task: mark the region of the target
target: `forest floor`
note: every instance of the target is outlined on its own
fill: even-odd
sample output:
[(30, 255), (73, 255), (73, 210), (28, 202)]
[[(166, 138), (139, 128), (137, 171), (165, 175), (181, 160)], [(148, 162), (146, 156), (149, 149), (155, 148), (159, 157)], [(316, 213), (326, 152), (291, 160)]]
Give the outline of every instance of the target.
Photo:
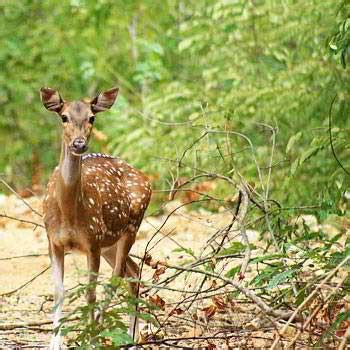
[[(49, 258), (47, 254), (47, 240), (45, 230), (41, 227), (7, 218), (0, 218), (0, 349), (21, 348), (46, 348), (50, 338), (52, 326), (53, 290)], [(190, 317), (186, 314), (172, 317), (171, 324), (167, 324), (165, 334), (167, 338), (181, 337), (188, 339), (178, 343), (185, 346), (193, 347), (192, 338), (203, 338), (202, 345), (209, 349), (226, 347), (241, 349), (269, 347), (274, 338), (271, 326), (264, 318), (257, 322), (259, 311), (255, 305), (248, 303), (234, 303), (215, 313), (214, 317), (201, 317), (210, 313), (211, 298), (200, 298), (192, 307)], [(161, 236), (157, 238), (158, 242), (150, 253), (153, 259), (171, 261), (172, 265), (181, 265), (184, 260), (183, 248), (190, 249), (196, 254), (200, 251), (211, 233), (230, 222), (232, 216), (225, 212), (214, 214), (206, 211), (192, 212), (181, 210), (170, 217), (161, 230)], [(143, 256), (147, 243), (158, 228), (162, 226), (166, 216), (179, 203), (169, 202), (164, 214), (157, 217), (146, 217), (140, 229), (137, 240), (132, 250), (133, 255)], [(32, 209), (21, 200), (12, 195), (8, 197), (0, 197), (0, 212), (9, 216), (42, 224), (41, 217), (34, 213)], [(65, 286), (66, 290), (86, 281), (86, 257), (78, 254), (68, 254), (65, 261)], [(170, 287), (181, 290), (185, 287), (194, 288), (200, 284), (200, 276), (189, 279), (179, 278)], [(173, 291), (162, 290), (159, 294), (166, 302), (166, 311), (177, 303), (181, 294)], [(32, 197), (27, 200), (31, 207), (41, 213), (41, 198)], [(100, 271), (102, 278), (107, 278), (112, 273), (110, 268), (103, 260)], [(259, 234), (254, 231), (248, 231), (250, 243), (259, 244)], [(154, 271), (146, 267), (142, 278), (151, 278)], [(194, 318), (199, 322), (193, 322), (193, 310), (198, 315)], [(70, 305), (65, 305), (65, 312), (70, 311)], [(232, 334), (229, 341), (225, 338), (228, 333)]]

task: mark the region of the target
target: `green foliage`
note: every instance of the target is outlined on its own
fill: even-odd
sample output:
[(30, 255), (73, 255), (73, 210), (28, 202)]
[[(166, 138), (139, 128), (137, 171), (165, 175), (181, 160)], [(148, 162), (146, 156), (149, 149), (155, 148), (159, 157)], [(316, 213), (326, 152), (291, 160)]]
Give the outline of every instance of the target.
[(191, 248), (179, 247), (180, 248), (176, 248), (172, 251), (175, 252), (181, 252), (185, 253), (190, 256), (194, 258), (196, 258), (196, 257), (193, 250)]
[[(219, 256), (223, 256), (235, 254), (242, 253), (245, 251), (246, 247), (247, 246), (242, 243), (237, 241), (232, 241), (234, 242), (231, 242), (229, 247), (224, 249), (220, 251)], [(256, 248), (254, 245), (250, 244), (250, 249), (253, 250)]]
[[(272, 192), (277, 199), (290, 203), (301, 202), (308, 204), (320, 198), (319, 189), (339, 181), (338, 166), (331, 153), (327, 130), (329, 106), (335, 94), (345, 91), (349, 77), (326, 52), (323, 45), (333, 33), (337, 39), (329, 39), (341, 51), (347, 24), (336, 34), (335, 23), (347, 20), (347, 0), (340, 9), (331, 1), (225, 1), (165, 1), (51, 0), (44, 3), (33, 1), (3, 1), (0, 6), (3, 26), (0, 36), (4, 44), (0, 50), (0, 101), (2, 108), (0, 135), (4, 145), (0, 166), (0, 171), (13, 185), (30, 185), (30, 174), (37, 171), (32, 162), (33, 156), (39, 156), (42, 183), (46, 182), (48, 174), (57, 162), (59, 150), (59, 120), (42, 109), (37, 90), (44, 85), (59, 88), (65, 98), (72, 99), (94, 94), (102, 89), (117, 85), (121, 86), (121, 93), (116, 105), (109, 114), (97, 118), (96, 127), (105, 133), (107, 141), (92, 142), (92, 149), (120, 155), (158, 180), (153, 187), (165, 187), (174, 169), (164, 159), (175, 159), (199, 137), (208, 132), (195, 147), (183, 156), (182, 176), (193, 174), (189, 166), (225, 174), (240, 174), (257, 184), (259, 180), (256, 164), (261, 167), (261, 175), (267, 175), (271, 132), (259, 122), (270, 124), (278, 135), (274, 151), (274, 159)], [(344, 163), (349, 152), (341, 140), (347, 137), (349, 96), (343, 92), (336, 102), (334, 120), (336, 152)], [(310, 178), (316, 186), (302, 186)], [(243, 133), (249, 140), (235, 133)]]
[(297, 270), (295, 269), (291, 269), (279, 273), (275, 275), (270, 279), (268, 284), (266, 288), (268, 289), (272, 289), (277, 287), (283, 283), (294, 277), (295, 274)]
[[(60, 327), (62, 334), (68, 336), (71, 344), (79, 344), (79, 348), (84, 349), (90, 349), (92, 345), (96, 349), (114, 349), (119, 346), (134, 343), (133, 339), (127, 334), (129, 320), (124, 317), (136, 314), (139, 319), (145, 320), (148, 322), (154, 322), (153, 317), (148, 313), (136, 311), (135, 306), (146, 306), (150, 309), (155, 308), (151, 305), (148, 305), (145, 301), (134, 297), (128, 292), (126, 281), (120, 278), (113, 278), (106, 282), (99, 282), (94, 285), (101, 288), (103, 292), (103, 298), (90, 306), (85, 302), (73, 309), (67, 317), (61, 319)], [(86, 292), (92, 287), (92, 283), (85, 285), (81, 285), (73, 290), (68, 297), (68, 303), (71, 304), (85, 296)], [(100, 317), (98, 320), (91, 320), (90, 315), (93, 310), (94, 314), (99, 313)], [(77, 317), (79, 321), (69, 321)]]
[(340, 56), (340, 62), (345, 69), (347, 64), (348, 58), (348, 51), (350, 44), (350, 31), (349, 27), (350, 23), (350, 2), (347, 0), (342, 0), (339, 7), (338, 14), (339, 20), (337, 29), (331, 38), (329, 42), (329, 47), (332, 53)]
[(133, 344), (134, 342), (132, 338), (130, 336), (120, 329), (115, 329), (117, 330), (109, 331), (103, 331), (101, 334), (101, 336), (109, 339), (112, 341), (113, 346), (119, 346), (129, 344)]

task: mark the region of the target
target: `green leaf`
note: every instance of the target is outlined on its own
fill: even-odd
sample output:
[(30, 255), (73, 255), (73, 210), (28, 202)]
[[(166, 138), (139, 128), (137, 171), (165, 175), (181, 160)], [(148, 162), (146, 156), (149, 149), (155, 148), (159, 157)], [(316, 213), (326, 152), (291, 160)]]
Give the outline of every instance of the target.
[(296, 269), (292, 269), (290, 270), (284, 271), (273, 276), (271, 280), (269, 282), (266, 288), (268, 289), (272, 289), (283, 283), (289, 279), (291, 277), (292, 277), (297, 270)]
[(113, 345), (118, 346), (129, 344), (133, 344), (135, 343), (133, 339), (126, 333), (128, 332), (118, 329), (116, 329), (112, 331), (103, 331), (100, 335), (107, 338), (107, 337), (110, 338), (113, 344)]
[(185, 39), (180, 42), (178, 46), (178, 48), (180, 52), (185, 50), (189, 48), (190, 46), (191, 48), (191, 46), (195, 40), (194, 36), (189, 38)]
[(236, 266), (230, 269), (225, 275), (226, 277), (230, 278), (234, 278), (235, 276), (238, 272), (239, 271), (240, 271), (241, 266), (239, 265), (237, 266)]
[(300, 139), (302, 135), (302, 132), (298, 132), (298, 133), (290, 137), (290, 138), (287, 144), (286, 149), (286, 150), (287, 155), (292, 149), (295, 143), (297, 143)]
[(299, 305), (305, 300), (306, 296), (306, 291), (304, 287), (297, 295), (296, 300), (296, 305)]
[[(245, 251), (246, 247), (247, 246), (238, 241), (233, 241), (228, 248), (224, 249), (220, 252), (219, 256), (223, 256), (228, 255), (237, 254)], [(251, 249), (255, 249), (256, 248), (253, 244), (250, 245)]]
[(257, 263), (262, 262), (268, 260), (273, 260), (282, 258), (286, 256), (285, 254), (267, 254), (269, 255), (260, 256), (255, 258), (250, 261), (250, 263)]
[(177, 248), (176, 248), (172, 251), (175, 252), (184, 252), (193, 257), (196, 258), (196, 257), (193, 250), (191, 248), (179, 247)]
[(292, 163), (290, 173), (291, 171), (291, 175), (292, 177), (295, 173), (299, 165), (299, 160), (298, 158)]
[(299, 165), (301, 165), (303, 163), (312, 156), (316, 154), (319, 150), (320, 148), (319, 146), (315, 146), (310, 148), (304, 152), (302, 154), (299, 160)]

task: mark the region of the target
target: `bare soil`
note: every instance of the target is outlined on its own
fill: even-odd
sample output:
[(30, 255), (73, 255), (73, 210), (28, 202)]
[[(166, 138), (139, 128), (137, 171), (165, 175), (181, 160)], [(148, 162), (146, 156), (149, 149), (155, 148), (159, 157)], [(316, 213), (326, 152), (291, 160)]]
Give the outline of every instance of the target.
[[(0, 348), (46, 348), (51, 334), (51, 322), (53, 303), (53, 285), (49, 258), (47, 254), (47, 240), (45, 230), (41, 227), (11, 219), (1, 217), (0, 222), (0, 316)], [(217, 230), (218, 225), (225, 225), (230, 221), (230, 216), (226, 214), (218, 214), (214, 215), (208, 212), (198, 213), (190, 213), (185, 210), (181, 210), (176, 215), (172, 215), (153, 242), (157, 243), (150, 253), (154, 259), (171, 259), (172, 264), (180, 264), (185, 258), (181, 252), (175, 253), (174, 249), (181, 247), (191, 248), (195, 253), (201, 248), (210, 234)], [(0, 213), (19, 219), (31, 221), (42, 225), (42, 218), (31, 209), (41, 212), (41, 199), (34, 197), (27, 199), (28, 206), (21, 200), (12, 195), (7, 197), (0, 197)], [(85, 282), (86, 257), (78, 254), (71, 254), (65, 257), (65, 288), (69, 289), (81, 282)], [(167, 215), (160, 217), (149, 217), (145, 219), (139, 231), (138, 238), (131, 252), (142, 257), (146, 245), (150, 238), (162, 224)], [(179, 317), (179, 324), (175, 327), (170, 327), (168, 336), (178, 336), (179, 330), (188, 336), (197, 336), (204, 332), (190, 326)], [(103, 260), (100, 274), (104, 277), (111, 275), (111, 268)], [(183, 288), (185, 283), (195, 286), (196, 280), (186, 281), (179, 279), (173, 287)], [(174, 302), (178, 296), (170, 292), (161, 294), (169, 303)], [(146, 268), (144, 274), (145, 278), (149, 277), (155, 272)], [(5, 329), (13, 324), (24, 325), (23, 328)], [(168, 212), (175, 208), (178, 203), (169, 204)], [(66, 304), (65, 311), (70, 308)]]
[[(51, 322), (53, 303), (53, 282), (51, 277), (50, 262), (47, 253), (47, 240), (45, 230), (41, 227), (8, 218), (0, 217), (0, 345), (0, 349), (47, 348), (52, 330)], [(167, 325), (165, 337), (203, 337), (202, 345), (210, 348), (210, 343), (222, 349), (229, 347), (233, 349), (258, 348), (265, 348), (271, 345), (274, 335), (270, 324), (265, 320), (258, 317), (259, 313), (256, 307), (250, 304), (242, 304), (238, 301), (223, 310), (217, 310), (215, 317), (208, 318), (208, 308), (212, 303), (210, 298), (204, 298), (192, 305), (191, 311), (178, 317), (174, 316)], [(157, 217), (147, 217), (140, 228), (137, 240), (132, 250), (133, 255), (143, 256), (146, 245), (157, 230), (161, 227), (160, 231), (152, 241), (150, 254), (154, 260), (167, 260), (173, 265), (182, 265), (186, 259), (186, 254), (175, 250), (180, 247), (193, 250), (197, 255), (205, 245), (208, 237), (219, 229), (228, 225), (232, 216), (226, 212), (214, 214), (203, 210), (199, 212), (189, 212), (184, 209), (171, 216), (163, 227), (167, 214), (180, 204), (175, 202), (168, 202), (164, 215)], [(34, 197), (27, 200), (29, 205), (12, 195), (0, 197), (0, 213), (19, 219), (31, 221), (42, 225), (42, 219), (29, 206), (41, 213), (41, 199)], [(65, 261), (65, 286), (66, 290), (85, 282), (86, 257), (78, 254), (68, 254)], [(172, 288), (181, 290), (191, 288), (195, 291), (203, 277), (192, 274), (190, 278), (185, 276), (179, 278), (171, 284)], [(157, 293), (166, 301), (166, 311), (171, 310), (182, 295), (180, 292), (163, 290)], [(103, 260), (100, 271), (102, 279), (111, 275), (111, 268)], [(259, 245), (259, 234), (254, 231), (248, 231), (250, 242)], [(151, 280), (154, 270), (148, 267), (143, 272), (143, 280)], [(178, 343), (179, 345), (193, 347), (193, 341), (186, 340)], [(228, 341), (224, 339), (227, 333), (237, 334)], [(69, 311), (71, 306), (65, 305), (65, 312)], [(198, 320), (198, 326), (193, 320)], [(10, 327), (16, 323), (17, 327)]]

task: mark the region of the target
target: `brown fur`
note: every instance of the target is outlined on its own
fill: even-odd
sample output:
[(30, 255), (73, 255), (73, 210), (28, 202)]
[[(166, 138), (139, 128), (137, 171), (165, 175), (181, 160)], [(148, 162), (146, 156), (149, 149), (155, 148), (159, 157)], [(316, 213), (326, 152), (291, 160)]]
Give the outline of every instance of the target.
[(127, 231), (130, 235), (135, 236), (151, 196), (150, 184), (145, 176), (125, 162), (118, 158), (88, 157), (82, 160), (80, 181), (73, 186), (66, 185), (60, 175), (59, 167), (55, 170), (50, 179), (47, 190), (47, 194), (44, 201), (44, 217), (49, 239), (54, 244), (67, 248), (72, 247), (86, 253), (92, 246), (101, 248), (108, 247), (116, 243), (121, 234)]

